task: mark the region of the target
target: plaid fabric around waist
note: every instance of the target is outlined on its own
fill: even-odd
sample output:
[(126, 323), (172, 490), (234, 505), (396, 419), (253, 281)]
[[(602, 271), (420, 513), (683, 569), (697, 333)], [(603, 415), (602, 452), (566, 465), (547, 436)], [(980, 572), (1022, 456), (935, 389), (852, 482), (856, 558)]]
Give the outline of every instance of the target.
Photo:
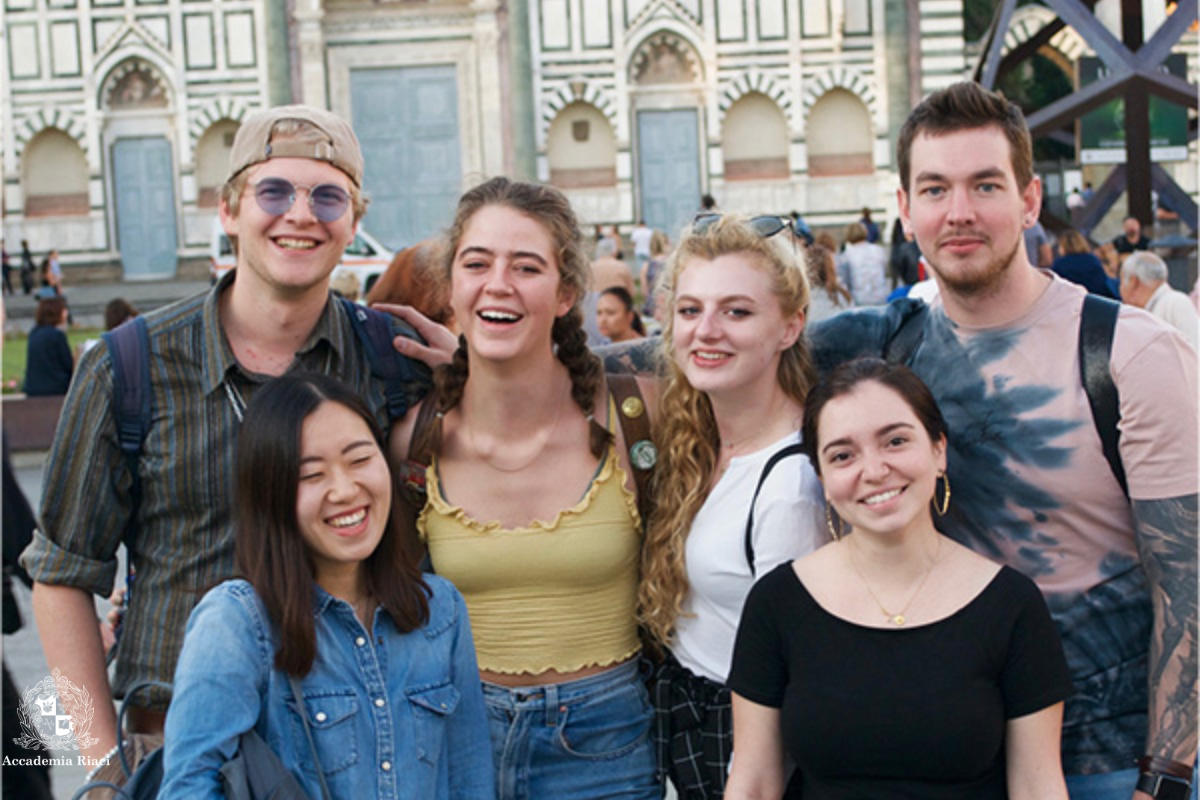
[(663, 661), (655, 666), (651, 678), (651, 692), (654, 709), (653, 733), (659, 779), (669, 776), (682, 800), (718, 800), (723, 797), (732, 749), (732, 720), (730, 692), (728, 688), (693, 673), (684, 667), (668, 652)]

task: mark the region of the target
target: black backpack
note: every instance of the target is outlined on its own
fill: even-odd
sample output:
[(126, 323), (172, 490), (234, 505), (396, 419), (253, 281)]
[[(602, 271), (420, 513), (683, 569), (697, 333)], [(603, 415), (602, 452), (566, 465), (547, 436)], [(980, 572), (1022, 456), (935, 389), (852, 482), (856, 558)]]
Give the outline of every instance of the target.
[[(123, 535), (127, 546), (133, 541), (137, 527), (137, 510), (141, 501), (139, 462), (144, 442), (153, 419), (153, 396), (151, 385), (148, 325), (141, 316), (130, 319), (116, 328), (102, 335), (109, 352), (113, 370), (113, 398), (112, 411), (120, 445), (131, 481), (130, 494), (133, 510)], [(406, 389), (417, 377), (409, 362), (395, 352), (392, 342), (394, 335), (391, 315), (338, 297), (351, 320), (356, 334), (366, 354), (372, 374), (383, 383), (389, 418), (395, 421), (404, 415), (408, 407)], [(127, 592), (132, 592), (135, 579), (130, 560), (127, 573)], [(108, 661), (112, 660), (117, 650), (116, 645), (109, 650)], [(119, 638), (120, 625), (115, 632)]]

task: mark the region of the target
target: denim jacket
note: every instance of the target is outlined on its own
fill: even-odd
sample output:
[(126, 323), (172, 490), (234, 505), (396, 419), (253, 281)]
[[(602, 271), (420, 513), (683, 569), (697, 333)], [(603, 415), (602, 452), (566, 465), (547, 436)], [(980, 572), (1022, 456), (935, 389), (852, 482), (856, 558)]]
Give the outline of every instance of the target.
[[(431, 590), (429, 624), (409, 633), (400, 633), (382, 607), (375, 612), (373, 639), (357, 619), (349, 604), (313, 587), (317, 650), (312, 670), (302, 680), (303, 705), (333, 800), (411, 798), (415, 800), (482, 800), (495, 797), (491, 747), (468, 617), (462, 596), (446, 580), (430, 575), (424, 576)], [(244, 580), (230, 580), (211, 590), (192, 612), (175, 676), (174, 695), (166, 721), (164, 759), (165, 773), (159, 800), (222, 798), (218, 769), (235, 754), (240, 734), (254, 727), (313, 798), (321, 798), (320, 786), (287, 676), (274, 667), (277, 635), (254, 589)]]

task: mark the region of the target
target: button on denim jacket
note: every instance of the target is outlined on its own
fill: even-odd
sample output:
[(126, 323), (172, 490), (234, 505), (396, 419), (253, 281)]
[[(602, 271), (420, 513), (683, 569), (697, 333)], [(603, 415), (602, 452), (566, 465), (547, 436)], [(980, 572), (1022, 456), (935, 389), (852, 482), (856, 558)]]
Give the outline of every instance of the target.
[[(467, 611), (461, 595), (443, 578), (424, 576), (432, 592), (429, 624), (409, 633), (400, 633), (382, 607), (376, 611), (371, 638), (349, 604), (313, 587), (317, 651), (312, 671), (301, 680), (304, 707), (333, 800), (369, 798), (428, 800), (483, 800), (495, 797), (491, 747)], [(297, 706), (285, 674), (274, 668), (276, 634), (254, 589), (244, 580), (230, 580), (211, 590), (191, 613), (175, 677), (174, 695), (166, 721), (162, 800), (222, 797), (218, 769), (235, 754), (240, 734), (254, 727), (315, 800), (322, 795)]]

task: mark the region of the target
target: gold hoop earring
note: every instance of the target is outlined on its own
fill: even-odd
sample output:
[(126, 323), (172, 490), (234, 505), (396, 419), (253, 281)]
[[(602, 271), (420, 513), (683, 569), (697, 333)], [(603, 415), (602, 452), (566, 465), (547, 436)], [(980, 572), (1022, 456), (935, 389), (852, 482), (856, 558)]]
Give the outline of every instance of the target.
[(950, 504), (951, 492), (950, 484), (947, 473), (943, 472), (936, 476), (943, 481), (944, 487), (944, 492), (940, 505), (937, 501), (936, 480), (935, 478), (935, 495), (933, 499), (934, 509), (939, 516), (944, 516), (947, 512)]
[(825, 512), (825, 516), (828, 529), (834, 541), (839, 541), (842, 536), (850, 531), (844, 527), (844, 521), (839, 517), (835, 525), (833, 512), (831, 507), (826, 501)]

